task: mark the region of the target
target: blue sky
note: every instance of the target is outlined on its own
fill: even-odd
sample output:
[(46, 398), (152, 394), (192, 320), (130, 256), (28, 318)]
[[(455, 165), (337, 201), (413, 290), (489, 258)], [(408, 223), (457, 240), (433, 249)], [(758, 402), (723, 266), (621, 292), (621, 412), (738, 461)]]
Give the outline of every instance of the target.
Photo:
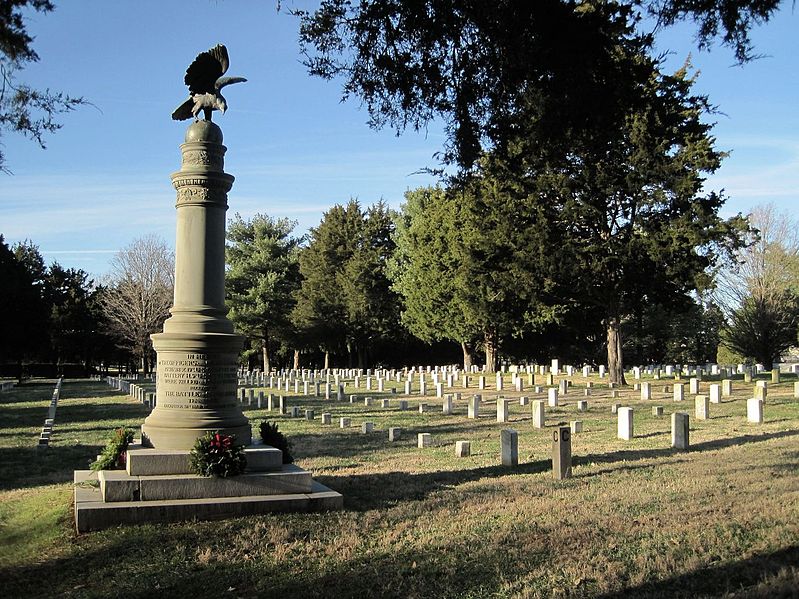
[[(26, 68), (20, 78), (35, 86), (81, 95), (94, 104), (62, 117), (63, 129), (48, 138), (46, 151), (17, 135), (5, 134), (2, 139), (11, 176), (0, 174), (0, 231), (9, 243), (28, 238), (39, 246), (46, 259), (102, 277), (113, 254), (138, 237), (154, 232), (172, 245), (175, 225), (174, 193), (168, 176), (179, 168), (179, 148), (187, 123), (172, 122), (170, 113), (188, 94), (181, 78), (196, 54), (220, 42), (227, 44), (232, 62), (228, 74), (246, 76), (249, 82), (225, 89), (230, 112), (213, 118), (222, 126), (228, 150), (225, 169), (237, 178), (229, 197), (230, 212), (250, 216), (258, 212), (298, 220), (298, 234), (317, 224), (326, 208), (354, 197), (366, 206), (381, 199), (398, 208), (407, 189), (434, 182), (431, 176), (413, 173), (426, 166), (437, 166), (432, 155), (442, 147), (443, 135), (437, 126), (424, 133), (409, 132), (397, 138), (391, 130), (376, 132), (366, 126), (367, 115), (354, 100), (341, 104), (339, 84), (309, 77), (300, 62), (295, 18), (277, 12), (273, 1), (114, 1), (59, 2), (53, 14), (31, 14), (28, 23), (41, 61)], [(720, 47), (700, 53), (693, 42), (693, 27), (679, 26), (659, 36), (659, 51), (670, 50), (669, 65), (675, 69), (689, 55), (701, 73), (696, 87), (725, 113), (715, 116), (718, 147), (732, 152), (718, 173), (709, 179), (707, 188), (724, 189), (730, 198), (723, 213), (747, 212), (756, 205), (769, 202), (799, 218), (796, 201), (799, 184), (799, 35), (799, 18), (787, 1), (775, 20), (755, 30), (752, 36), (763, 59), (738, 67), (730, 50)]]

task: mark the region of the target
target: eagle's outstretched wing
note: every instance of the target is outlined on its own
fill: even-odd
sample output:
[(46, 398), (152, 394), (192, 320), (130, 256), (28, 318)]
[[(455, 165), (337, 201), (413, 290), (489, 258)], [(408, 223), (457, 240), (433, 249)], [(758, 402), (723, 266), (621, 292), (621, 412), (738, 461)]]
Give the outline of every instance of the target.
[(219, 44), (217, 46), (199, 54), (187, 69), (184, 81), (189, 88), (190, 95), (197, 93), (215, 93), (218, 88), (215, 82), (227, 71), (229, 64), (228, 52), (224, 45)]
[(215, 86), (216, 90), (219, 90), (224, 87), (230, 84), (238, 83), (243, 82), (247, 82), (247, 78), (235, 76), (233, 77), (221, 77), (216, 81)]
[(172, 114), (172, 120), (186, 120), (190, 119), (194, 116), (192, 110), (194, 103), (193, 99), (189, 97), (189, 99), (182, 103)]

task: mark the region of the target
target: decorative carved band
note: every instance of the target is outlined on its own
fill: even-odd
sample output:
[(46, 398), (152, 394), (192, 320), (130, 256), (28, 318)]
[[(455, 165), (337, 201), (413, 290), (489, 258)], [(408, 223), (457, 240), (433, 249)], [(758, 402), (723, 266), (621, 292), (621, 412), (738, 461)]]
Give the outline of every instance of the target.
[(177, 189), (177, 199), (176, 206), (179, 207), (187, 205), (217, 205), (227, 208), (227, 194), (225, 190), (221, 189), (212, 189), (207, 187), (197, 186), (182, 186)]
[(224, 151), (213, 152), (206, 149), (187, 149), (183, 151), (182, 163), (183, 167), (209, 166), (218, 171), (222, 172), (224, 168)]

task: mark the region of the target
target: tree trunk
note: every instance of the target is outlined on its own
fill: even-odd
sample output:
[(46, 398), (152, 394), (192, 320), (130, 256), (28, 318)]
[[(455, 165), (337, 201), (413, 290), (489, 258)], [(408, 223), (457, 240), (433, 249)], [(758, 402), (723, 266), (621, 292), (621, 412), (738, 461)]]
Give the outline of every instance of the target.
[(495, 329), (487, 329), (484, 333), (485, 364), (487, 373), (492, 373), (496, 372), (497, 364), (497, 335)]
[(608, 372), (609, 382), (625, 385), (626, 383), (623, 370), (622, 347), (619, 318), (614, 316), (607, 319), (607, 344)]
[(461, 346), (463, 354), (463, 360), (464, 370), (468, 371), (471, 369), (473, 362), (472, 348), (471, 345), (465, 342), (461, 342)]
[(263, 370), (264, 374), (268, 375), (271, 371), (271, 368), (269, 356), (269, 350), (268, 337), (264, 336), (261, 340), (262, 344), (262, 352)]
[(299, 370), (300, 366), (300, 351), (296, 349), (294, 351), (293, 365), (293, 369), (295, 370)]
[(325, 349), (324, 356), (324, 369), (326, 370), (330, 369), (329, 368), (330, 359), (329, 350)]
[(358, 345), (357, 352), (358, 364), (358, 368), (365, 370), (367, 367), (367, 362), (368, 350)]

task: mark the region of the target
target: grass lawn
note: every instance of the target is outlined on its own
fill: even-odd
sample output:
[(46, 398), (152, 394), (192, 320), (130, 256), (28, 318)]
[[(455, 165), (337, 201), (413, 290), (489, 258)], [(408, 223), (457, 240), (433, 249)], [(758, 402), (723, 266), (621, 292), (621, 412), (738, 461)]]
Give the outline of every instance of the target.
[[(484, 390), (479, 420), (466, 419), (466, 399), (476, 390), (465, 390), (451, 417), (441, 414), (441, 399), (411, 397), (409, 411), (398, 411), (399, 395), (360, 390), (355, 404), (289, 394), (288, 404), (316, 410), (313, 422), (244, 407), (253, 424), (274, 419), (293, 442), (296, 463), (345, 496), (345, 510), (336, 513), (268, 515), (226, 521), (128, 527), (77, 536), (72, 519), (72, 471), (86, 468), (116, 426), (139, 427), (148, 410), (98, 381), (65, 380), (50, 448), (40, 452), (35, 446), (55, 381), (29, 383), (0, 394), (0, 583), (6, 597), (422, 597), (799, 597), (799, 400), (793, 398), (794, 376), (768, 388), (764, 424), (746, 423), (746, 402), (754, 386), (735, 380), (733, 397), (711, 406), (711, 420), (696, 420), (692, 395), (677, 403), (662, 388), (673, 381), (652, 381), (655, 399), (643, 402), (630, 386), (615, 400), (596, 377), (591, 397), (583, 396), (585, 379), (577, 375), (558, 408), (546, 408), (547, 428), (533, 428), (530, 406), (521, 406), (514, 391), (501, 392), (511, 401), (509, 424), (495, 422), (495, 389)], [(553, 426), (581, 419), (585, 430), (573, 436), (573, 479), (553, 481), (550, 459)], [(670, 450), (670, 413), (683, 410), (691, 415), (691, 451)], [(519, 467), (499, 467), (500, 429), (519, 431)], [(616, 418), (609, 407), (615, 402), (634, 407), (635, 438), (629, 442), (616, 439)], [(455, 458), (455, 440), (471, 441), (471, 457)], [(415, 447), (417, 432), (431, 432), (434, 446), (424, 449)], [(402, 439), (389, 444), (388, 427), (402, 427)], [(361, 435), (360, 424), (374, 421), (375, 433)], [(333, 413), (333, 426), (321, 425), (321, 412)], [(588, 412), (576, 412), (577, 399), (589, 400)], [(352, 418), (352, 428), (338, 428), (340, 416)], [(651, 414), (654, 405), (664, 406), (664, 417)], [(375, 398), (370, 407), (363, 404), (365, 394)], [(381, 408), (382, 398), (390, 399), (390, 408)], [(419, 414), (419, 401), (431, 409)], [(520, 395), (547, 400), (528, 391)]]

